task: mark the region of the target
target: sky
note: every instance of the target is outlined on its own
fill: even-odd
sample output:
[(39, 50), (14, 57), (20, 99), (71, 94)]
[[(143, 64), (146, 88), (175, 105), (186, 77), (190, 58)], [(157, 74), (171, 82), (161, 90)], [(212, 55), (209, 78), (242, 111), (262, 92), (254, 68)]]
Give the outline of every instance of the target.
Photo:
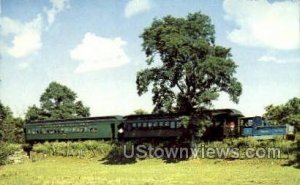
[(216, 44), (231, 48), (233, 59), (239, 67), (235, 75), (243, 85), (243, 91), (238, 104), (232, 103), (226, 94), (222, 93), (217, 101), (213, 102), (214, 108), (234, 108), (239, 110), (247, 116), (263, 115), (265, 106), (272, 104), (281, 104), (296, 96), (300, 97), (300, 57), (299, 18), (300, 4), (299, 0), (272, 1), (262, 0), (158, 0), (85, 0), (45, 0), (41, 1), (29, 0), (0, 0), (0, 99), (3, 104), (8, 105), (17, 116), (25, 116), (28, 106), (39, 105), (39, 98), (51, 81), (55, 81), (67, 86), (77, 93), (79, 100), (89, 107), (92, 116), (115, 115), (123, 115), (130, 114), (137, 109), (143, 109), (150, 112), (153, 108), (151, 91), (142, 96), (138, 96), (135, 81), (137, 72), (147, 67), (141, 45), (142, 41), (140, 36), (145, 28), (150, 26), (154, 18), (161, 18), (167, 15), (178, 17), (184, 17), (191, 13), (200, 11), (210, 17), (216, 29)]

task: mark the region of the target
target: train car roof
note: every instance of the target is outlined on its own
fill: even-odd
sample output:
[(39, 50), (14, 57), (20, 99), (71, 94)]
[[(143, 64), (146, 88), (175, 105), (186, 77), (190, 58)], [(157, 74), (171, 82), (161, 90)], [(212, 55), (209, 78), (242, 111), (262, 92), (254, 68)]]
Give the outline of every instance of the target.
[(128, 120), (131, 119), (140, 119), (142, 120), (151, 118), (158, 119), (162, 118), (164, 119), (177, 118), (181, 116), (184, 116), (184, 114), (176, 113), (166, 113), (164, 114), (152, 114), (136, 115), (132, 115), (124, 116), (124, 118)]
[(240, 119), (247, 119), (260, 118), (264, 119), (264, 117), (260, 116), (252, 116), (248, 117), (244, 117)]
[[(124, 117), (124, 118), (129, 119), (141, 119), (158, 118), (176, 118), (187, 115), (183, 113), (169, 113), (167, 114), (154, 114), (136, 115), (129, 115)], [(207, 112), (211, 114), (212, 116), (227, 115), (232, 116), (243, 117), (244, 115), (239, 111), (235, 109), (208, 109), (204, 111)]]
[(212, 114), (214, 116), (227, 114), (231, 116), (236, 116), (243, 117), (244, 115), (239, 111), (235, 109), (211, 109), (213, 110), (209, 110)]
[(68, 119), (64, 119), (48, 120), (40, 120), (27, 122), (26, 124), (30, 124), (47, 123), (45, 124), (50, 123), (63, 123), (72, 122), (89, 121), (105, 120), (112, 119), (121, 120), (122, 118), (122, 116), (115, 115), (117, 116), (110, 116), (94, 117), (77, 118)]
[[(110, 116), (95, 117), (77, 118), (67, 119), (47, 120), (40, 120), (28, 122), (25, 124), (37, 124), (42, 123), (49, 124), (54, 123), (52, 124), (59, 123), (68, 123), (73, 122), (90, 121), (105, 120), (110, 119), (121, 120), (124, 118), (128, 120), (133, 119), (138, 119), (142, 120), (151, 118), (154, 119), (174, 119), (187, 115), (183, 113), (169, 113), (167, 114), (155, 114), (135, 115), (131, 115), (125, 116), (123, 117), (118, 115)], [(209, 113), (213, 116), (225, 115), (241, 117), (244, 115), (239, 111), (235, 109), (212, 109), (210, 110), (208, 109), (204, 111)]]

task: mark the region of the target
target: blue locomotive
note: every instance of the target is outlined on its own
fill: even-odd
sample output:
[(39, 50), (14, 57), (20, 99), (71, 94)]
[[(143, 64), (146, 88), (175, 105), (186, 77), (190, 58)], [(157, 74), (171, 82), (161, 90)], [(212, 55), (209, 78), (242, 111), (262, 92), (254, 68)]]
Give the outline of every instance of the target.
[(273, 138), (277, 136), (285, 136), (288, 138), (293, 138), (295, 134), (295, 131), (294, 126), (288, 124), (282, 125), (274, 125), (268, 121), (261, 117), (257, 116), (255, 117), (246, 117), (240, 118), (239, 122), (240, 126), (240, 132), (242, 136), (248, 137), (252, 137), (260, 139), (269, 139)]

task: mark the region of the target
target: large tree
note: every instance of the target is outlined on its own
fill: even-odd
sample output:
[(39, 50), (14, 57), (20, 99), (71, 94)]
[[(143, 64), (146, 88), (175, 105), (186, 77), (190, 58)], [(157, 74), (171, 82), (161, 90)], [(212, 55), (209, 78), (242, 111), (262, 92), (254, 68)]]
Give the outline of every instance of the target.
[(279, 105), (270, 105), (265, 108), (266, 112), (265, 111), (264, 117), (276, 124), (290, 124), (300, 127), (300, 98), (296, 97), (290, 99), (287, 103)]
[(233, 60), (231, 55), (230, 48), (223, 47), (215, 44), (215, 32), (214, 27), (209, 17), (198, 12), (189, 15), (185, 18), (176, 18), (171, 16), (167, 16), (161, 19), (155, 19), (150, 27), (145, 29), (141, 36), (143, 40), (142, 46), (147, 58), (146, 61), (149, 67), (138, 72), (136, 81), (138, 93), (140, 96), (148, 91), (148, 87), (152, 84), (153, 102), (155, 106), (154, 112), (181, 112), (191, 114), (196, 113), (210, 106), (213, 100), (217, 99), (220, 92), (228, 93), (231, 100), (237, 103), (242, 91), (241, 83), (234, 76), (237, 66)]
[(141, 36), (143, 40), (142, 46), (147, 58), (148, 68), (137, 73), (137, 84), (138, 94), (141, 95), (148, 91), (148, 87), (152, 82), (153, 102), (155, 107), (154, 112), (165, 111), (169, 112), (172, 111), (191, 112), (203, 107), (209, 106), (213, 100), (216, 100), (221, 91), (228, 93), (232, 101), (237, 102), (242, 91), (241, 84), (234, 76), (237, 66), (231, 57), (230, 48), (226, 48), (215, 44), (215, 31), (213, 26), (209, 17), (198, 12), (198, 13), (189, 14), (186, 18), (177, 18), (170, 16), (154, 20), (151, 26), (145, 29)]
[(29, 107), (26, 116), (26, 121), (40, 120), (53, 119), (63, 119), (72, 118), (87, 117), (90, 115), (88, 107), (85, 107), (81, 101), (77, 101), (77, 96), (75, 92), (74, 92), (66, 86), (60, 84), (56, 82), (51, 82), (44, 92), (40, 98), (40, 108), (35, 105)]

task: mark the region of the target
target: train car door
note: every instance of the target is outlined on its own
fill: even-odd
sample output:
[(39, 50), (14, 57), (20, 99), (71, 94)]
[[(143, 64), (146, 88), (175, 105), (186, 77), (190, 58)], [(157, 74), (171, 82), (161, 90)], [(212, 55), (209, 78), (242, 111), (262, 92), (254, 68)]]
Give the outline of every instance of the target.
[(111, 131), (112, 135), (110, 136), (112, 136), (112, 140), (115, 140), (115, 124), (114, 123), (110, 125), (111, 127)]

